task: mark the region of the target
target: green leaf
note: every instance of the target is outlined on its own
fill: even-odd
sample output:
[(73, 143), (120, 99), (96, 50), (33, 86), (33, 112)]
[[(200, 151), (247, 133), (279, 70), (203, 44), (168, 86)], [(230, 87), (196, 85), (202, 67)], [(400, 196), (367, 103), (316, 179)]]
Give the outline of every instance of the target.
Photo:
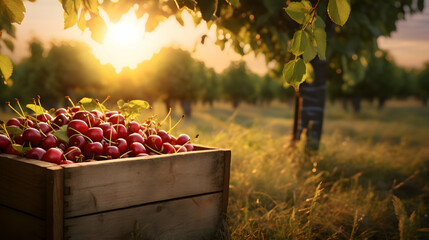
[(117, 101), (117, 104), (119, 108), (121, 108), (125, 105), (125, 101), (122, 99), (121, 99)]
[(24, 17), (24, 12), (26, 12), (26, 10), (22, 0), (1, 0), (0, 3), (0, 15), (2, 15), (6, 17), (11, 23), (16, 23), (21, 24), (22, 21)]
[(12, 74), (13, 70), (13, 65), (9, 58), (9, 57), (5, 56), (7, 55), (0, 54), (0, 70), (4, 78), (4, 80), (8, 80)]
[(178, 9), (182, 9), (184, 7), (190, 8), (189, 9), (194, 11), (196, 4), (197, 4), (195, 0), (175, 0), (176, 5)]
[(303, 59), (306, 63), (309, 62), (314, 59), (317, 54), (317, 52), (313, 45), (314, 44), (307, 44), (307, 48), (306, 46), (304, 53), (303, 54)]
[(132, 101), (128, 102), (128, 106), (133, 109), (141, 109), (139, 110), (149, 109), (150, 107), (149, 103), (147, 101), (141, 100), (130, 100)]
[(17, 144), (12, 144), (12, 148), (17, 151), (21, 154), (23, 154), (24, 149), (23, 145)]
[(320, 16), (316, 16), (315, 20), (312, 25), (313, 35), (314, 39), (316, 43), (316, 50), (321, 60), (326, 60), (326, 51), (327, 41), (326, 39), (327, 37), (325, 29), (325, 23), (323, 20)]
[(218, 0), (199, 0), (198, 3), (202, 16), (203, 19), (207, 21), (209, 21), (212, 17), (216, 11), (217, 9), (218, 4)]
[(64, 13), (64, 29), (67, 29), (75, 25), (77, 21), (77, 14), (73, 8), (69, 13), (65, 12)]
[(53, 134), (57, 139), (66, 143), (70, 142), (69, 141), (69, 138), (67, 134), (67, 129), (68, 125), (64, 125), (62, 126), (58, 129), (58, 130), (53, 133)]
[(11, 135), (18, 136), (22, 134), (24, 130), (19, 128), (15, 126), (6, 126), (6, 129), (10, 136)]
[[(103, 111), (106, 109), (103, 105), (97, 103), (97, 100), (92, 98), (85, 97), (78, 101), (78, 105), (79, 105), (86, 110), (89, 111), (95, 110), (95, 109)], [(102, 108), (104, 109), (101, 109)]]
[(237, 7), (239, 4), (239, 0), (226, 0), (229, 4), (235, 7)]
[(291, 49), (292, 53), (296, 56), (298, 56), (304, 53), (305, 49), (307, 49), (307, 48), (310, 43), (308, 33), (302, 30), (299, 30), (295, 32), (292, 42)]
[(332, 21), (338, 25), (343, 26), (347, 21), (349, 17), (351, 10), (350, 4), (350, 0), (329, 0), (328, 7), (328, 14)]
[(290, 17), (297, 22), (297, 23), (302, 24), (306, 23), (309, 19), (310, 18), (311, 6), (310, 2), (306, 1), (301, 1), (303, 2), (291, 2), (285, 9), (286, 12), (289, 16)]
[(36, 113), (36, 115), (42, 114), (48, 111), (42, 107), (38, 105), (32, 104), (27, 104), (26, 107)]
[(78, 13), (80, 8), (82, 4), (82, 0), (75, 0), (74, 5), (76, 13)]
[(91, 38), (99, 43), (102, 43), (105, 35), (107, 31), (107, 27), (105, 22), (104, 21), (100, 16), (97, 15), (93, 17), (88, 21), (87, 20), (87, 24), (91, 32)]
[(12, 41), (8, 39), (3, 39), (3, 41), (7, 48), (11, 51), (15, 50), (14, 49), (14, 45)]
[(283, 77), (284, 79), (287, 83), (295, 88), (298, 88), (301, 83), (305, 80), (306, 66), (304, 62), (301, 58), (297, 58), (299, 59), (292, 60), (287, 63), (284, 68), (283, 73)]

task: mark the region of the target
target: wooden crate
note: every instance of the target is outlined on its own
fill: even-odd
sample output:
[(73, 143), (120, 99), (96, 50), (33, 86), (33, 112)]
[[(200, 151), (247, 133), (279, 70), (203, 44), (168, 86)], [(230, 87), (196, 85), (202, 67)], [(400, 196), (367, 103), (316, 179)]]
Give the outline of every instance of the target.
[(230, 160), (230, 151), (196, 145), (196, 151), (169, 155), (150, 156), (146, 158), (133, 158), (83, 163), (61, 166), (41, 161), (0, 153), (0, 239), (131, 239), (132, 235), (146, 239), (208, 239), (214, 234), (226, 211), (228, 200), (228, 195)]

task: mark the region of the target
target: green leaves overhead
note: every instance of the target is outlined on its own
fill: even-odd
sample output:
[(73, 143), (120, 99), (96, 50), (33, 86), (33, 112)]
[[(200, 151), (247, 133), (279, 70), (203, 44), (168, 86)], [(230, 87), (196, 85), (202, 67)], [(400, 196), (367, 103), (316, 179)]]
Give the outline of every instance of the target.
[(105, 22), (104, 21), (100, 16), (96, 15), (94, 15), (91, 19), (87, 21), (87, 25), (89, 28), (91, 32), (91, 38), (99, 43), (102, 43), (105, 35), (107, 31), (107, 27)]
[(310, 15), (310, 13), (312, 9), (311, 5), (309, 1), (304, 1), (300, 2), (291, 2), (285, 10), (288, 15), (299, 24), (304, 24), (309, 21)]
[(291, 49), (292, 53), (297, 56), (302, 55), (307, 48), (310, 43), (309, 37), (307, 32), (306, 32), (302, 30), (298, 30), (300, 31), (296, 31), (293, 37), (293, 39)]
[(149, 103), (145, 101), (141, 100), (132, 100), (128, 102), (125, 102), (125, 101), (121, 99), (117, 101), (117, 104), (121, 112), (126, 116), (132, 118), (138, 117), (139, 116), (141, 111), (144, 110), (149, 109), (150, 107)]
[(298, 59), (292, 60), (287, 63), (284, 68), (283, 73), (283, 77), (287, 83), (295, 88), (299, 88), (299, 85), (305, 80), (306, 66), (303, 60), (304, 59), (299, 58)]
[(329, 0), (328, 7), (327, 11), (332, 21), (338, 25), (343, 26), (347, 21), (349, 17), (351, 10), (350, 4), (350, 0)]
[(4, 80), (8, 80), (12, 74), (13, 70), (13, 65), (9, 58), (6, 55), (0, 54), (0, 71), (4, 79)]
[(217, 9), (218, 4), (218, 0), (198, 0), (198, 5), (200, 9), (202, 16), (203, 19), (207, 21), (209, 21), (212, 17), (216, 11)]
[(5, 17), (8, 19), (10, 23), (16, 23), (21, 24), (22, 21), (24, 17), (24, 12), (26, 12), (25, 5), (24, 7), (23, 1), (19, 0), (0, 0), (0, 15)]
[(320, 59), (322, 60), (326, 60), (326, 51), (327, 43), (326, 39), (327, 37), (325, 29), (325, 24), (321, 17), (317, 16), (314, 21), (312, 29), (313, 29), (313, 36), (316, 43), (316, 49)]

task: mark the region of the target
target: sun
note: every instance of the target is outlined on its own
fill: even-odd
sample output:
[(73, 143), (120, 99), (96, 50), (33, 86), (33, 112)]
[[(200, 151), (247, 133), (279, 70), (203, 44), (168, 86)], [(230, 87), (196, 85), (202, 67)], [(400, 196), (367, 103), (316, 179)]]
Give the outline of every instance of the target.
[(109, 63), (113, 65), (118, 74), (124, 67), (136, 68), (137, 64), (152, 57), (153, 53), (158, 49), (156, 41), (145, 33), (145, 26), (146, 18), (138, 19), (133, 11), (131, 11), (124, 15), (123, 15), (119, 22), (115, 23), (106, 20), (107, 32), (104, 40), (102, 44), (92, 44), (92, 49), (94, 54), (100, 61), (103, 64)]

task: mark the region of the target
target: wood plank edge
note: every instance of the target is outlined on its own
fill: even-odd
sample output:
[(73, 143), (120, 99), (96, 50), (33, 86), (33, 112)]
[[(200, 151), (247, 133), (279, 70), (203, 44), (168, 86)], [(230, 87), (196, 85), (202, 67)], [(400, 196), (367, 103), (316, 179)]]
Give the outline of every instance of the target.
[(64, 185), (63, 168), (58, 165), (57, 165), (46, 168), (46, 208), (47, 209), (46, 216), (46, 236), (48, 240), (59, 239), (59, 240), (63, 239), (64, 211), (63, 204), (64, 198), (63, 191)]

